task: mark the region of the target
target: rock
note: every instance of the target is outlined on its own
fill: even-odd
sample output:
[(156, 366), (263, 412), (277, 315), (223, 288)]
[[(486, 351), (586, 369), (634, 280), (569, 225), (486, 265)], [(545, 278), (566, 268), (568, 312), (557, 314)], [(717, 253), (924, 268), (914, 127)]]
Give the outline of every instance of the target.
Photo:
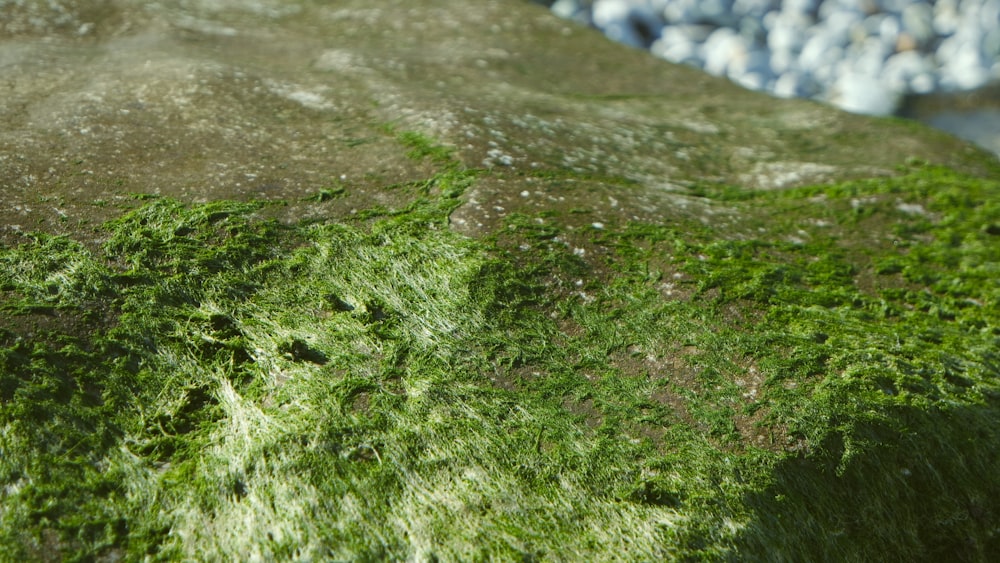
[(885, 83), (894, 91), (908, 91), (928, 93), (933, 88), (933, 84), (920, 84), (921, 80), (933, 79), (933, 64), (915, 51), (904, 51), (892, 55), (886, 61), (881, 79)]
[(946, 90), (971, 90), (984, 85), (991, 79), (989, 69), (984, 63), (979, 41), (967, 37), (963, 34), (950, 37), (942, 42), (937, 51), (937, 58), (943, 62), (941, 70), (940, 82)]
[(783, 98), (793, 98), (810, 97), (819, 92), (819, 86), (805, 75), (792, 71), (783, 73), (778, 79), (774, 87), (774, 94)]
[(826, 68), (833, 68), (843, 57), (843, 49), (845, 41), (842, 39), (838, 40), (837, 35), (826, 33), (817, 33), (807, 40), (798, 57), (798, 67), (814, 74)]
[(798, 11), (783, 9), (773, 17), (765, 19), (765, 25), (768, 29), (767, 46), (774, 51), (787, 51), (798, 52), (806, 40), (804, 31), (814, 23), (812, 18)]
[(553, 13), (562, 18), (573, 20), (583, 24), (588, 24), (592, 22), (589, 9), (581, 5), (575, 0), (557, 0), (550, 6)]
[[(605, 560), (738, 559), (776, 552), (791, 560), (909, 558), (932, 552), (986, 557), (996, 516), (975, 503), (1000, 495), (993, 444), (997, 439), (995, 271), (997, 164), (990, 154), (916, 123), (854, 115), (811, 101), (777, 99), (616, 44), (527, 2), (253, 0), (21, 0), (0, 3), (0, 477), (0, 560)], [(710, 65), (743, 81), (766, 81), (763, 56), (742, 33), (714, 34)], [(777, 81), (790, 92), (812, 88), (793, 61)], [(869, 82), (845, 82), (844, 101), (865, 110)], [(696, 43), (659, 38), (665, 48)], [(759, 12), (762, 3), (733, 2)]]
[[(34, 4), (4, 43), (6, 94), (2, 97), (4, 173), (10, 186), (2, 195), (3, 223), (8, 234), (14, 226), (49, 225), (56, 230), (107, 213), (90, 205), (93, 200), (112, 201), (136, 191), (200, 200), (238, 196), (297, 201), (331, 181), (352, 183), (352, 200), (337, 200), (348, 211), (377, 203), (392, 205), (394, 196), (375, 187), (419, 178), (426, 172), (397, 151), (395, 140), (378, 129), (380, 122), (423, 131), (454, 147), (465, 162), (479, 166), (485, 159), (525, 170), (556, 165), (591, 173), (624, 175), (638, 179), (667, 178), (678, 186), (708, 179), (733, 182), (747, 171), (722, 167), (705, 174), (705, 163), (746, 145), (764, 145), (775, 156), (799, 149), (780, 134), (759, 136), (756, 114), (771, 115), (769, 127), (800, 127), (800, 123), (840, 123), (842, 131), (865, 131), (872, 125), (805, 102), (793, 103), (794, 111), (776, 110), (772, 98), (747, 94), (719, 80), (650, 59), (642, 53), (627, 56), (597, 40), (598, 35), (542, 14), (500, 15), (492, 4), (446, 17), (442, 7), (416, 25), (381, 8), (256, 5), (256, 11), (227, 4), (195, 3), (186, 9), (165, 2), (147, 7), (109, 2), (101, 4), (61, 4), (65, 10), (31, 28), (29, 16), (47, 13), (47, 4)], [(935, 159), (958, 152), (915, 140), (873, 156), (855, 143), (842, 143), (808, 159), (843, 167), (845, 176), (891, 170), (908, 157)], [(362, 41), (362, 37), (388, 37), (390, 33), (405, 33), (408, 43), (394, 46)], [(633, 115), (632, 141), (621, 144), (622, 115)], [(29, 204), (35, 196), (63, 200), (59, 208)], [(727, 145), (707, 140), (705, 131), (727, 131)], [(734, 100), (739, 112), (713, 113), (723, 100)], [(274, 24), (272, 29), (250, 25), (256, 17)], [(602, 96), (619, 96), (611, 113)], [(30, 217), (17, 210), (27, 207), (42, 215)], [(685, 145), (684, 151), (665, 149), (671, 142)], [(900, 128), (891, 135), (913, 136)]]
[(595, 25), (602, 29), (607, 36), (611, 39), (632, 47), (643, 48), (649, 47), (659, 36), (664, 22), (655, 11), (649, 7), (640, 5), (634, 5), (618, 0), (597, 0), (593, 6), (592, 18)]
[(730, 28), (720, 27), (707, 39), (703, 47), (705, 56), (704, 70), (715, 76), (722, 76), (726, 74), (732, 61), (746, 52), (747, 46), (741, 36)]
[(925, 3), (914, 3), (905, 7), (902, 12), (902, 27), (906, 34), (914, 39), (918, 45), (925, 45), (935, 36), (934, 23), (933, 7)]
[(731, 9), (734, 16), (743, 19), (761, 19), (769, 11), (775, 8), (773, 0), (735, 0)]
[(934, 30), (938, 35), (947, 37), (955, 33), (959, 27), (959, 0), (939, 0), (934, 5), (934, 13), (933, 26)]
[(899, 101), (892, 91), (878, 78), (870, 74), (848, 71), (840, 75), (830, 93), (829, 101), (842, 109), (855, 113), (873, 115), (883, 115), (893, 112)]

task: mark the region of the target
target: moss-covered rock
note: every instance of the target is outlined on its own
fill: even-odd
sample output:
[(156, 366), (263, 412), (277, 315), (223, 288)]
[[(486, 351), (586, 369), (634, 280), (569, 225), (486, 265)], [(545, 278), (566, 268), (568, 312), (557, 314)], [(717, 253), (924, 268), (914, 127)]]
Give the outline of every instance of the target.
[(986, 560), (999, 550), (1000, 434), (1000, 183), (992, 157), (916, 124), (846, 115), (816, 104), (773, 100), (612, 45), (527, 3), (193, 2), (8, 3), (2, 42), (9, 96), (0, 97), (0, 215), (0, 560), (380, 560), (384, 559), (707, 560)]

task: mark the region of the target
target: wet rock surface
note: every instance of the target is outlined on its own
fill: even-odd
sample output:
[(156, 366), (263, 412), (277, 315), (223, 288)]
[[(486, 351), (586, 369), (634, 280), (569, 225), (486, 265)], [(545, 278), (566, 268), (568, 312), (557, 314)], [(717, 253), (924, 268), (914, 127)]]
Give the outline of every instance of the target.
[[(536, 188), (519, 179), (542, 170), (562, 170), (599, 185), (599, 200), (613, 196), (618, 180), (632, 181), (647, 213), (663, 212), (666, 191), (678, 196), (703, 183), (723, 183), (769, 189), (861, 176), (887, 175), (911, 157), (977, 171), (981, 155), (958, 141), (911, 124), (853, 116), (807, 101), (780, 101), (610, 43), (596, 31), (580, 28), (528, 3), (384, 2), (178, 2), (7, 2), (1, 5), (0, 77), (0, 221), (5, 238), (18, 231), (85, 232), (129, 193), (161, 194), (196, 202), (220, 198), (284, 200), (286, 217), (348, 213), (375, 205), (400, 206), (407, 196), (383, 188), (425, 178), (430, 170), (408, 157), (392, 131), (416, 130), (452, 147), (465, 166), (503, 171), (510, 181), (480, 184), (474, 197), (486, 207)], [(344, 195), (319, 208), (301, 200), (334, 187)], [(576, 190), (555, 196), (577, 200), (592, 197)]]
[(985, 560), (998, 550), (998, 515), (987, 499), (1000, 497), (998, 413), (998, 163), (990, 154), (913, 122), (855, 116), (809, 101), (777, 100), (616, 44), (527, 2), (195, 0), (93, 2), (0, 0), (0, 472), (0, 560), (727, 560), (773, 552), (795, 560), (871, 560), (890, 552), (905, 560)]

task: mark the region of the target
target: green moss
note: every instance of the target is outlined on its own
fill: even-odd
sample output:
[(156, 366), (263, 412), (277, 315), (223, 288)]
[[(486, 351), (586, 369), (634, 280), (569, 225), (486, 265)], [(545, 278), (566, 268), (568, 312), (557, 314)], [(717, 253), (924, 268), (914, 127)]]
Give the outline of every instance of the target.
[(0, 253), (0, 295), (5, 313), (0, 342), (0, 559), (488, 559), (738, 559), (765, 553), (773, 560), (933, 559), (945, 553), (980, 561), (996, 551), (1000, 514), (995, 512), (1000, 362), (998, 183), (919, 165), (901, 177), (782, 192), (756, 193), (702, 189), (708, 204), (728, 206), (739, 219), (724, 231), (691, 219), (664, 225), (633, 223), (591, 232), (586, 260), (569, 249), (560, 214), (510, 216), (504, 229), (479, 241), (449, 231), (447, 217), (476, 177), (422, 135), (401, 135), (402, 142), (443, 169), (420, 185), (414, 203), (401, 211), (369, 210), (348, 223), (279, 224), (259, 217), (260, 203), (218, 202), (194, 206), (157, 198), (107, 224), (104, 246), (90, 251), (69, 239), (38, 235)]
[[(402, 131), (397, 136), (397, 140), (411, 150), (406, 154), (410, 158), (417, 160), (427, 158), (439, 165), (443, 165), (452, 168), (457, 167), (457, 161), (453, 158), (452, 150), (446, 147), (439, 145), (436, 141), (425, 135), (414, 131)], [(390, 126), (389, 131), (394, 131)]]

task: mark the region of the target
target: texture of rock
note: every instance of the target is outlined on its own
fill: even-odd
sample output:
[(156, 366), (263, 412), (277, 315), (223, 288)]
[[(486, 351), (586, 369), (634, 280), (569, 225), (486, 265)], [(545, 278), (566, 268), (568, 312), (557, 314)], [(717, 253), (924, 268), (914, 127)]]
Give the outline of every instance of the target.
[[(724, 182), (754, 188), (784, 187), (853, 177), (892, 174), (894, 167), (911, 157), (976, 170), (978, 154), (961, 143), (903, 122), (866, 120), (808, 102), (781, 102), (605, 42), (595, 33), (549, 16), (540, 8), (517, 3), (391, 2), (167, 2), (147, 3), (106, 0), (99, 2), (8, 2), (1, 6), (4, 28), (0, 106), (0, 172), (4, 186), (0, 204), (4, 230), (44, 228), (65, 233), (81, 220), (102, 217), (91, 202), (109, 201), (127, 192), (155, 193), (197, 202), (222, 197), (299, 199), (339, 181), (351, 184), (350, 196), (337, 203), (345, 211), (394, 202), (380, 186), (421, 178), (426, 174), (403, 155), (384, 125), (423, 132), (456, 149), (461, 162), (473, 167), (509, 167), (509, 173), (554, 168), (634, 180), (654, 199), (702, 183)], [(510, 194), (500, 193), (481, 193), (479, 202)]]
[(0, 546), (0, 559), (501, 560), (823, 559), (986, 557), (1000, 547), (997, 464), (1000, 215), (997, 160), (961, 141), (911, 122), (854, 116), (809, 101), (777, 100), (609, 42), (530, 3), (504, 1), (50, 0), (0, 1)]

